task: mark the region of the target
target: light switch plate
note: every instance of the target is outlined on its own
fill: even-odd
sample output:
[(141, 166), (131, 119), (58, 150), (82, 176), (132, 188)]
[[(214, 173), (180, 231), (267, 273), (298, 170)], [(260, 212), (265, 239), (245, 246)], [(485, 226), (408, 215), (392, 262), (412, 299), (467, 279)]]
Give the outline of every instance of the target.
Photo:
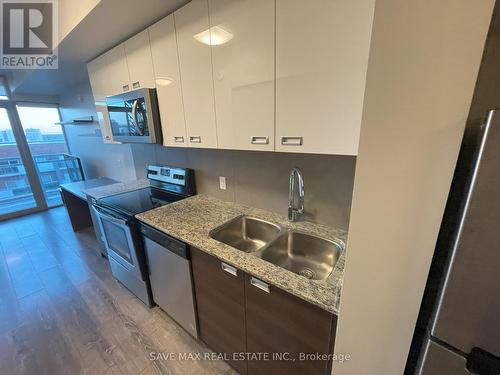
[(222, 176), (219, 177), (219, 181), (220, 189), (222, 190), (226, 190), (226, 178)]

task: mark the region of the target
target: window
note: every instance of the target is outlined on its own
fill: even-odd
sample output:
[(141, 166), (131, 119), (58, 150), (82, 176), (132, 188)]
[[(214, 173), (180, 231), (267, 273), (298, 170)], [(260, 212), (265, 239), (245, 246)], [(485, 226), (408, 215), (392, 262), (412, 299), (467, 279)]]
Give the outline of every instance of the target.
[(68, 152), (62, 127), (56, 123), (60, 122), (59, 112), (57, 106), (53, 106), (31, 105), (27, 104), (25, 105), (16, 105), (17, 109), (22, 126), (33, 157), (41, 155), (48, 156), (56, 154), (62, 154)]
[[(10, 99), (7, 84), (4, 76), (0, 76), (0, 101), (3, 100), (8, 100)], [(2, 137), (0, 133), (0, 143)]]
[(64, 133), (61, 125), (57, 124), (60, 120), (58, 106), (54, 105), (27, 103), (17, 104), (12, 101), (6, 79), (0, 75), (0, 220), (13, 216), (63, 204), (58, 189), (60, 184), (82, 180), (83, 176), (80, 164), (78, 159), (67, 154), (68, 150)]
[(62, 204), (59, 192), (59, 184), (70, 182), (63, 177), (68, 166), (64, 163), (60, 163), (59, 160), (64, 160), (68, 151), (62, 126), (56, 123), (60, 122), (60, 117), (58, 107), (54, 105), (30, 104), (20, 104), (16, 106), (24, 133), (37, 169), (47, 203), (49, 207)]

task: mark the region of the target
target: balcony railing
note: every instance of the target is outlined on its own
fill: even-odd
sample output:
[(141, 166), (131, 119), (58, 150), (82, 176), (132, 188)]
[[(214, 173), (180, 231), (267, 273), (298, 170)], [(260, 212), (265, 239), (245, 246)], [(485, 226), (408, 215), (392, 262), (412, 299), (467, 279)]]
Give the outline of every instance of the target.
[[(33, 157), (41, 185), (44, 192), (48, 207), (63, 204), (59, 194), (59, 187), (61, 184), (83, 180), (84, 177), (80, 159), (71, 155), (61, 153), (53, 154), (37, 155)], [(24, 166), (20, 157), (10, 157), (6, 158), (0, 158), (0, 214), (24, 209), (34, 207), (35, 203), (32, 191), (30, 187)]]

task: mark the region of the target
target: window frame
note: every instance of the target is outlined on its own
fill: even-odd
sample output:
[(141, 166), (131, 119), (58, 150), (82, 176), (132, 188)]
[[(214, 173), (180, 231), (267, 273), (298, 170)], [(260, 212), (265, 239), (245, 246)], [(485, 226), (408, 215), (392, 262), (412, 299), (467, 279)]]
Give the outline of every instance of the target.
[[(18, 111), (18, 106), (25, 107), (52, 107), (57, 109), (59, 120), (62, 118), (59, 104), (52, 101), (32, 100), (25, 98), (18, 100), (12, 94), (5, 75), (0, 75), (0, 83), (5, 88), (7, 99), (0, 99), (0, 109), (5, 107), (14, 136), (19, 153), (19, 157), (25, 170), (28, 183), (35, 201), (35, 207), (7, 213), (5, 214), (0, 214), (0, 221), (29, 214), (46, 210), (57, 206), (48, 207), (48, 199), (44, 190), (42, 181), (25, 135)], [(65, 127), (61, 124), (61, 128), (68, 153), (71, 153)]]

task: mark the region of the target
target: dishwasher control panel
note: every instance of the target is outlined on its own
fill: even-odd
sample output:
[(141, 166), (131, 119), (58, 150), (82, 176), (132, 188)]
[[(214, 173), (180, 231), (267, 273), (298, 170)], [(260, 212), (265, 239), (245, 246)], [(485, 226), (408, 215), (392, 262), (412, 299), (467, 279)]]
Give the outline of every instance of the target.
[(162, 246), (166, 249), (186, 259), (189, 259), (189, 250), (188, 245), (183, 242), (176, 239), (158, 230), (146, 225), (141, 224), (140, 229), (141, 234), (146, 237)]

